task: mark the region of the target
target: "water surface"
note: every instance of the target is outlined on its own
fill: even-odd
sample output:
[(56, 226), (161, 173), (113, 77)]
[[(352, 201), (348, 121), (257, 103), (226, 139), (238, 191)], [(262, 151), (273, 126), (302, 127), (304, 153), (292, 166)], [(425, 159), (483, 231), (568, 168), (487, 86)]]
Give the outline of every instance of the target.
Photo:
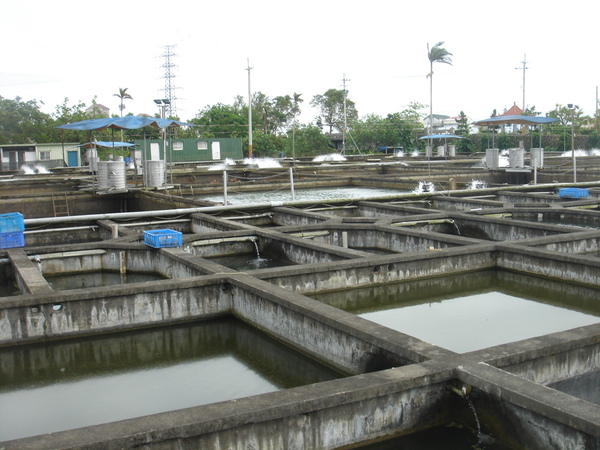
[(316, 299), (356, 314), (377, 323), (455, 352), (462, 353), (600, 322), (600, 310), (597, 300), (600, 296), (600, 291), (593, 289), (513, 273), (491, 270), (467, 274), (372, 287), (312, 295)]
[[(324, 188), (295, 190), (293, 200), (291, 190), (280, 190), (264, 192), (242, 192), (238, 193), (232, 192), (228, 193), (227, 199), (229, 204), (258, 203), (276, 201), (286, 202), (297, 201), (313, 201), (318, 202), (337, 199), (351, 199), (385, 197), (395, 197), (413, 192), (405, 189), (387, 189), (356, 187), (332, 187), (330, 188)], [(223, 195), (216, 195), (204, 196), (199, 199), (220, 203), (224, 201)]]
[(234, 319), (222, 319), (205, 322), (42, 344), (17, 346), (0, 350), (0, 441), (103, 423), (259, 394), (338, 378), (342, 375), (271, 339), (254, 329)]
[(293, 263), (271, 258), (259, 256), (250, 253), (248, 254), (244, 254), (225, 256), (206, 258), (211, 261), (237, 271), (244, 271), (268, 268), (284, 267), (285, 266), (293, 265)]

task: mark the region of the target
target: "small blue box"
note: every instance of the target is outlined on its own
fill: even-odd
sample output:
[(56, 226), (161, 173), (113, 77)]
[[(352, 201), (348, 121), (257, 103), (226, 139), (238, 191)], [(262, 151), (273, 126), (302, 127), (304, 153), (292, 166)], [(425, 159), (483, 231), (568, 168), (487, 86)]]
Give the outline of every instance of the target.
[(0, 214), (0, 233), (10, 233), (24, 231), (25, 227), (24, 224), (23, 215), (17, 212), (14, 213)]
[(149, 246), (156, 248), (177, 247), (182, 245), (182, 234), (183, 233), (168, 229), (163, 229), (161, 230), (156, 230), (144, 231), (144, 243)]
[(10, 248), (25, 247), (24, 238), (24, 234), (21, 230), (20, 232), (4, 233), (0, 233), (0, 248), (5, 249)]
[(588, 197), (588, 189), (576, 188), (563, 188), (559, 189), (559, 196), (562, 198), (584, 198)]

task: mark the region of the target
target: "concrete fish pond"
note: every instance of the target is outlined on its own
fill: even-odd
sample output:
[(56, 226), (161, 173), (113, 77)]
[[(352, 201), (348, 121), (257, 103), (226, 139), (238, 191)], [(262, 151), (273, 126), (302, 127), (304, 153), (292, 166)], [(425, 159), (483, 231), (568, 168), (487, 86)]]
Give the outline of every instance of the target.
[[(72, 193), (80, 213), (62, 217), (24, 215), (25, 246), (1, 250), (0, 281), (9, 287), (0, 301), (0, 424), (3, 449), (90, 448), (392, 448), (403, 441), (414, 447), (432, 445), (431, 436), (445, 436), (457, 445), (494, 449), (600, 448), (600, 408), (594, 388), (600, 368), (600, 260), (595, 255), (600, 249), (599, 186), (588, 182), (586, 198), (561, 198), (556, 185), (507, 187), (401, 194), (391, 198), (221, 205), (195, 200), (204, 194), (140, 189), (98, 196), (85, 192)], [(107, 272), (128, 277), (127, 283), (83, 285), (63, 291), (49, 279)], [(153, 229), (182, 233), (176, 247), (156, 248), (144, 244), (144, 232)], [(265, 267), (230, 264), (229, 258), (241, 260), (270, 259), (278, 263)], [(128, 279), (134, 272), (150, 279)], [(22, 203), (27, 211), (41, 207)]]
[(343, 375), (298, 353), (233, 318), (92, 337), (76, 341), (64, 340), (48, 344), (35, 344), (0, 350), (0, 437), (2, 441), (87, 426), (244, 397), (339, 378)]
[(346, 290), (314, 295), (316, 299), (335, 306), (377, 323), (458, 353), (463, 353), (596, 323), (600, 323), (600, 305), (595, 301), (600, 295), (598, 290), (571, 286), (511, 273), (488, 270), (466, 274), (352, 290)]

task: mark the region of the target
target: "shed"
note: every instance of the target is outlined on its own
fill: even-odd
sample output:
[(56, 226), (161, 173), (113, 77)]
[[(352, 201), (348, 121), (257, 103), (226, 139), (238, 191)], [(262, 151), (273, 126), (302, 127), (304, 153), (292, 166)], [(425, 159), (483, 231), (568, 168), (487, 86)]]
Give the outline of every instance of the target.
[(42, 165), (47, 168), (62, 167), (66, 166), (73, 167), (81, 165), (81, 161), (79, 149), (75, 148), (79, 143), (45, 143), (41, 144), (34, 143), (30, 144), (14, 144), (0, 145), (0, 156), (2, 164), (2, 170), (18, 170), (24, 165)]
[[(184, 162), (219, 161), (227, 158), (232, 159), (243, 159), (242, 138), (171, 138), (166, 140), (167, 154), (166, 160), (169, 162)], [(136, 140), (135, 144), (141, 149), (143, 160), (164, 160), (163, 143), (162, 139), (152, 139), (150, 140)]]

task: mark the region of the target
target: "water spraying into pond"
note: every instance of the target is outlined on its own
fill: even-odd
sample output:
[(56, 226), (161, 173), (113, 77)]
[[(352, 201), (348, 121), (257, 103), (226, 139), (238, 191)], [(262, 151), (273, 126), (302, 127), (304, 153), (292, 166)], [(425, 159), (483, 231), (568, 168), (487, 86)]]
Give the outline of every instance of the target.
[(265, 258), (261, 257), (261, 256), (257, 239), (252, 239), (255, 248), (256, 254), (255, 258), (247, 262), (252, 267), (256, 269), (264, 268), (268, 266), (270, 261), (268, 258)]
[(217, 163), (209, 167), (208, 170), (214, 170), (218, 171), (227, 170), (236, 165), (236, 163), (233, 159), (226, 158), (226, 159), (219, 163)]
[(435, 192), (436, 190), (434, 183), (429, 181), (420, 181), (417, 186), (413, 191), (413, 193), (418, 194), (426, 193)]
[(315, 157), (312, 161), (315, 162), (341, 162), (346, 161), (346, 158), (342, 155), (338, 153), (333, 153), (331, 154), (323, 155), (319, 155)]
[(26, 175), (41, 174), (48, 174), (53, 173), (44, 166), (39, 164), (37, 164), (32, 167), (26, 164), (25, 164), (20, 167), (21, 172)]
[(43, 174), (47, 174), (52, 173), (46, 167), (42, 165), (37, 164), (35, 165), (34, 166), (34, 170), (37, 172), (35, 173)]
[(487, 182), (480, 180), (472, 180), (466, 187), (467, 190), (486, 189), (488, 186)]
[[(588, 150), (582, 149), (575, 149), (574, 153), (576, 158), (577, 157), (596, 156), (600, 156), (600, 149), (592, 149)], [(573, 156), (573, 152), (572, 150), (568, 150), (559, 155), (562, 157), (571, 157)]]
[(245, 158), (243, 162), (247, 166), (256, 168), (260, 169), (271, 168), (282, 168), (281, 164), (277, 160), (272, 158), (265, 157), (263, 158)]

